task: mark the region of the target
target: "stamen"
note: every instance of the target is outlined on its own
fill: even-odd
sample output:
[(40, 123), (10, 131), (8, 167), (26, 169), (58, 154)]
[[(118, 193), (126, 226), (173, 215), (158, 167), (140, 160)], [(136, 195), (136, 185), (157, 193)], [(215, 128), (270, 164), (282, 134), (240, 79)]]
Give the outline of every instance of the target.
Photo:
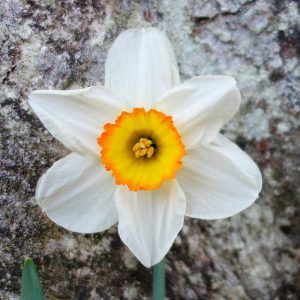
[(154, 148), (153, 147), (149, 147), (147, 150), (147, 158), (153, 157), (152, 156), (154, 152)]
[(153, 156), (154, 152), (154, 148), (155, 147), (151, 146), (153, 142), (149, 139), (145, 138), (140, 138), (139, 142), (134, 145), (133, 150), (134, 153), (136, 158), (142, 157), (146, 155), (147, 155), (147, 158), (151, 158)]

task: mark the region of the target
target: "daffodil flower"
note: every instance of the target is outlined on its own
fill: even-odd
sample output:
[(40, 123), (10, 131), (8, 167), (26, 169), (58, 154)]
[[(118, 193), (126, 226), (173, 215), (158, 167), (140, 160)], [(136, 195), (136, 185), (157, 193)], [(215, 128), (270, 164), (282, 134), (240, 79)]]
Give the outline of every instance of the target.
[(56, 90), (39, 90), (32, 93), (29, 100), (30, 105), (49, 132), (73, 152), (55, 163), (39, 180), (36, 191), (36, 201), (52, 221), (69, 230), (81, 233), (92, 233), (104, 231), (118, 222), (118, 231), (121, 238), (143, 265), (149, 267), (157, 263), (165, 256), (183, 225), (185, 216), (203, 219), (219, 219), (229, 217), (249, 207), (257, 198), (262, 185), (260, 170), (249, 156), (219, 132), (223, 125), (229, 121), (237, 111), (240, 104), (240, 93), (233, 78), (226, 76), (199, 76), (180, 83), (178, 68), (171, 45), (163, 33), (153, 28), (138, 30), (129, 30), (122, 33), (114, 42), (108, 54), (105, 67), (105, 86), (95, 86), (83, 89), (62, 91)]

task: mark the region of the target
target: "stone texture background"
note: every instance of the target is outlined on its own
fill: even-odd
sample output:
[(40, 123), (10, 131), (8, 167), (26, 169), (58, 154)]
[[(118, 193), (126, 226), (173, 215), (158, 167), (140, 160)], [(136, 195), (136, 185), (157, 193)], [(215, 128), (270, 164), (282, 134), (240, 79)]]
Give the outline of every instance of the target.
[(249, 209), (227, 220), (209, 221), (186, 219), (185, 225), (167, 257), (167, 297), (172, 299), (296, 299), (300, 294), (299, 260), (300, 256), (299, 156), (300, 142), (299, 126), (300, 98), (300, 26), (299, 1), (259, 0), (203, 0), (125, 1), (75, 0), (1, 0), (0, 5), (0, 49), (1, 111), (0, 115), (1, 133), (0, 259), (0, 299), (18, 299), (22, 262), (28, 255), (36, 261), (48, 299), (148, 299), (151, 292), (151, 273), (140, 265), (120, 241), (115, 227), (102, 234), (88, 235), (73, 234), (55, 225), (41, 212), (34, 199), (34, 191), (38, 178), (57, 160), (69, 152), (47, 132), (28, 106), (27, 99), (32, 90), (53, 88), (64, 89), (90, 86), (102, 81), (107, 50), (117, 35), (123, 30), (130, 27), (155, 26), (165, 31), (173, 44), (183, 80), (199, 74), (227, 74), (235, 77), (241, 90), (243, 103), (239, 113), (224, 129), (224, 133), (252, 156), (263, 172), (264, 184), (260, 199)]

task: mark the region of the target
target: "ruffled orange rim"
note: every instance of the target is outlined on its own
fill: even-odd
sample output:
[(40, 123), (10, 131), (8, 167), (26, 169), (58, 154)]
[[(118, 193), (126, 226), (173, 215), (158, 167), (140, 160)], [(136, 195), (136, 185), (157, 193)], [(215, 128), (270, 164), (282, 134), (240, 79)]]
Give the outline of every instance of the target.
[[(172, 117), (154, 109), (147, 111), (143, 108), (134, 108), (132, 112), (122, 112), (119, 117), (115, 120), (115, 123), (108, 123), (104, 125), (104, 131), (97, 140), (102, 149), (100, 153), (102, 161), (107, 171), (111, 171), (116, 180), (116, 184), (127, 185), (131, 191), (148, 190), (153, 190), (159, 188), (164, 181), (175, 178), (177, 172), (182, 166), (182, 158), (185, 153), (185, 148), (182, 142), (181, 137), (175, 126)], [(132, 149), (135, 143), (142, 137), (150, 137), (155, 143), (157, 150), (152, 158), (136, 158)]]

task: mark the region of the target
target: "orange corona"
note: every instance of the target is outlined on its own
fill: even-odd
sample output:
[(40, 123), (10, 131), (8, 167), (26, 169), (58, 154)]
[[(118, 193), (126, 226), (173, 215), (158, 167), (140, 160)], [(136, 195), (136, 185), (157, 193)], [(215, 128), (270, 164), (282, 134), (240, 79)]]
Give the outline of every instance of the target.
[(163, 113), (153, 109), (146, 111), (142, 108), (136, 108), (131, 112), (122, 112), (113, 124), (109, 123), (105, 124), (103, 133), (97, 140), (99, 145), (102, 147), (101, 154), (102, 161), (108, 171), (111, 171), (116, 180), (117, 184), (127, 185), (129, 189), (133, 191), (146, 190), (152, 190), (157, 188), (166, 180), (174, 178), (177, 170), (182, 166), (182, 158), (185, 152), (181, 137), (174, 125), (172, 117), (168, 116)]

